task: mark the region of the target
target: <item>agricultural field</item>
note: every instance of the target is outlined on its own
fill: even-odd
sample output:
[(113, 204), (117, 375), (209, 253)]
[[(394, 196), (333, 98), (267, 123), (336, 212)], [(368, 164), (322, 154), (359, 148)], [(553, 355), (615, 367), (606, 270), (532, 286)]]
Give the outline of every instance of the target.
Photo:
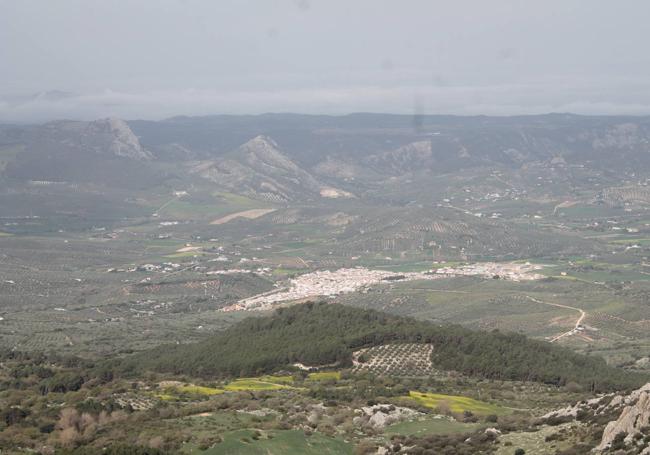
[(357, 372), (366, 371), (381, 375), (400, 376), (428, 376), (434, 373), (434, 368), (431, 361), (432, 345), (422, 344), (402, 343), (404, 344), (393, 344), (377, 346), (354, 353), (355, 364), (353, 371)]
[(276, 209), (252, 209), (233, 213), (220, 218), (213, 221), (209, 224), (217, 225), (227, 223), (238, 218), (251, 219), (255, 219), (265, 215), (273, 212)]
[(295, 388), (293, 386), (293, 380), (291, 376), (282, 376), (278, 377), (268, 376), (263, 376), (259, 378), (240, 378), (225, 385), (223, 390), (230, 391), (259, 391), (282, 390)]
[(432, 409), (447, 409), (455, 413), (459, 413), (470, 412), (474, 414), (483, 415), (495, 414), (496, 415), (509, 413), (509, 410), (500, 406), (480, 401), (466, 397), (414, 391), (410, 391), (408, 397), (422, 405)]
[(341, 371), (322, 371), (320, 372), (313, 372), (308, 374), (306, 379), (309, 381), (314, 381), (318, 382), (323, 381), (337, 381), (341, 379)]
[(156, 397), (166, 401), (171, 400), (179, 400), (183, 397), (208, 397), (221, 394), (225, 392), (225, 389), (189, 384), (176, 383), (172, 381), (166, 381), (159, 384), (160, 393), (155, 394)]
[[(15, 235), (0, 237), (6, 260), (0, 264), (0, 317), (0, 332), (6, 345), (27, 349), (41, 349), (56, 346), (68, 352), (89, 354), (118, 352), (126, 347), (139, 350), (170, 339), (188, 341), (199, 339), (206, 333), (224, 328), (249, 314), (214, 312), (243, 299), (268, 291), (292, 276), (320, 269), (326, 261), (328, 269), (361, 265), (395, 273), (415, 273), (464, 263), (433, 258), (429, 252), (396, 256), (388, 250), (380, 255), (358, 251), (359, 259), (349, 253), (344, 257), (321, 253), (327, 230), (322, 224), (310, 232), (307, 225), (293, 225), (285, 232), (272, 230), (258, 238), (248, 233), (261, 227), (233, 221), (213, 228), (180, 222), (162, 225), (159, 220), (131, 227), (44, 236)], [(465, 277), (375, 285), (368, 290), (335, 297), (334, 301), (444, 322), (457, 323), (486, 330), (519, 331), (538, 338), (551, 339), (571, 329), (577, 319), (578, 311), (539, 302), (580, 308), (586, 312), (586, 332), (558, 341), (579, 349), (602, 353), (618, 364), (636, 360), (633, 353), (648, 342), (644, 322), (647, 307), (642, 298), (649, 275), (641, 256), (644, 247), (625, 251), (625, 244), (607, 242), (622, 251), (594, 258), (572, 256), (561, 259), (526, 258), (547, 266), (539, 272), (549, 277), (533, 284)], [(281, 210), (268, 216), (279, 216)], [(17, 295), (22, 303), (16, 306)]]
[(162, 400), (167, 401), (171, 400), (178, 401), (184, 398), (205, 398), (230, 392), (248, 392), (273, 391), (295, 389), (293, 385), (294, 381), (293, 376), (274, 376), (267, 375), (254, 378), (238, 378), (232, 381), (213, 387), (182, 383), (177, 381), (164, 381), (158, 384), (158, 391), (153, 395)]

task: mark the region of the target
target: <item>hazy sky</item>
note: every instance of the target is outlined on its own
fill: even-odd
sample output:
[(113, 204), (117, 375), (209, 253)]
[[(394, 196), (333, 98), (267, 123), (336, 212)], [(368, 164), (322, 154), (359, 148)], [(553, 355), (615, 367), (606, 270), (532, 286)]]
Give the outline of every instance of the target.
[(648, 46), (649, 0), (473, 0), (0, 0), (0, 121), (41, 121), (56, 118), (93, 118), (115, 115), (127, 118), (161, 118), (177, 115), (278, 112), (343, 113), (363, 111), (408, 113), (501, 114), (553, 112), (650, 114), (650, 53)]

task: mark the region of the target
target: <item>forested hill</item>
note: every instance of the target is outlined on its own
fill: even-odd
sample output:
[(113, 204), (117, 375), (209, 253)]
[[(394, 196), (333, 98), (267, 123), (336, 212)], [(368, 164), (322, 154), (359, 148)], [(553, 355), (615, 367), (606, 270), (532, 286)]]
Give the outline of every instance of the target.
[(442, 370), (455, 370), (471, 376), (509, 380), (528, 380), (560, 385), (573, 381), (596, 391), (634, 387), (644, 383), (647, 378), (608, 366), (602, 358), (577, 354), (563, 348), (517, 334), (473, 331), (457, 326), (441, 326), (428, 322), (335, 304), (310, 303), (279, 309), (272, 316), (249, 318), (199, 343), (161, 347), (124, 360), (121, 367), (125, 372), (151, 370), (203, 376), (231, 377), (261, 374), (284, 368), (296, 362), (312, 365), (322, 365), (336, 362), (343, 367), (351, 365), (352, 352), (361, 348), (388, 343), (409, 342), (433, 343), (434, 347), (432, 358), (435, 367)]

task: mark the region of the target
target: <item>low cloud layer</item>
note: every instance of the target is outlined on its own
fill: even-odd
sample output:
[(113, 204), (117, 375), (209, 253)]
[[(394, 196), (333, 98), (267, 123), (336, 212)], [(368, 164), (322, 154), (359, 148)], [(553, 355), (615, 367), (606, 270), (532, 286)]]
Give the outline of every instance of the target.
[(253, 0), (160, 0), (95, 2), (86, 0), (61, 0), (56, 2), (0, 0), (0, 63), (0, 122), (40, 122), (61, 118), (86, 119), (112, 115), (128, 118), (158, 119), (178, 115), (233, 114), (275, 112), (338, 114), (363, 111), (405, 113), (509, 115), (567, 111), (588, 114), (650, 114), (650, 57), (645, 46), (650, 1), (631, 0), (621, 4), (607, 0), (548, 0), (544, 2), (516, 2), (512, 0), (438, 2), (430, 0), (399, 2), (389, 0), (279, 0), (272, 2)]
[(361, 86), (346, 88), (227, 91), (205, 89), (163, 90), (140, 93), (133, 93), (108, 90), (85, 94), (51, 92), (0, 101), (0, 122), (7, 123), (44, 122), (54, 119), (90, 119), (113, 116), (129, 119), (162, 119), (180, 115), (243, 114), (256, 114), (270, 112), (293, 112), (313, 114), (344, 114), (354, 112), (379, 112), (409, 114), (510, 115), (562, 112), (599, 115), (650, 115), (650, 83), (639, 83), (639, 95), (626, 99), (618, 93), (620, 85), (613, 82), (609, 85), (545, 85), (541, 84), (480, 86), (401, 86), (395, 87)]

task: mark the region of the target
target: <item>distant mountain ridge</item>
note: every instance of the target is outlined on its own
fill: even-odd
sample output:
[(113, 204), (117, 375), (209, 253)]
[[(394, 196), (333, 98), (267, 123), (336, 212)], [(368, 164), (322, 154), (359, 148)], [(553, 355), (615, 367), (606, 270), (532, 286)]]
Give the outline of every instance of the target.
[(514, 166), (533, 161), (549, 161), (561, 156), (567, 163), (592, 162), (604, 159), (608, 164), (612, 162), (611, 152), (620, 152), (631, 158), (642, 158), (650, 143), (650, 117), (582, 116), (567, 114), (552, 114), (532, 116), (496, 117), (417, 116), (372, 114), (353, 114), (345, 116), (314, 116), (291, 114), (267, 114), (258, 116), (223, 116), (174, 118), (160, 122), (133, 121), (129, 123), (143, 141), (155, 148), (167, 143), (179, 143), (198, 154), (215, 155), (226, 153), (255, 136), (264, 135), (273, 138), (290, 158), (303, 165), (315, 166), (328, 156), (359, 163), (365, 158), (376, 163), (396, 152), (403, 155), (409, 147), (419, 143), (420, 153), (415, 155), (422, 159), (421, 153), (431, 147), (431, 152), (424, 152), (430, 160), (433, 156), (447, 170), (472, 165), (496, 164)]
[(14, 127), (0, 130), (0, 150), (20, 146), (22, 151), (14, 155), (12, 160), (7, 162), (3, 173), (5, 177), (19, 181), (90, 182), (109, 185), (132, 185), (152, 184), (155, 170), (147, 164), (155, 159), (154, 155), (142, 145), (127, 123), (121, 119), (107, 118), (90, 122), (64, 121), (51, 122), (40, 126)]
[(180, 117), (157, 122), (104, 119), (91, 122), (60, 121), (30, 126), (0, 126), (0, 151), (20, 144), (22, 152), (8, 154), (1, 175), (15, 180), (94, 181), (109, 185), (128, 183), (143, 186), (162, 183), (158, 176), (168, 174), (172, 164), (175, 179), (186, 181), (199, 177), (223, 190), (278, 203), (325, 198), (348, 198), (357, 196), (369, 188), (379, 188), (389, 180), (425, 188), (435, 176), (482, 168), (503, 169), (521, 174), (521, 180), (528, 183), (530, 170), (567, 169), (571, 167), (616, 174), (650, 171), (650, 117), (590, 117), (565, 114), (513, 117), (402, 116), (397, 115), (357, 114), (336, 117), (289, 114), (269, 114), (256, 116)]

